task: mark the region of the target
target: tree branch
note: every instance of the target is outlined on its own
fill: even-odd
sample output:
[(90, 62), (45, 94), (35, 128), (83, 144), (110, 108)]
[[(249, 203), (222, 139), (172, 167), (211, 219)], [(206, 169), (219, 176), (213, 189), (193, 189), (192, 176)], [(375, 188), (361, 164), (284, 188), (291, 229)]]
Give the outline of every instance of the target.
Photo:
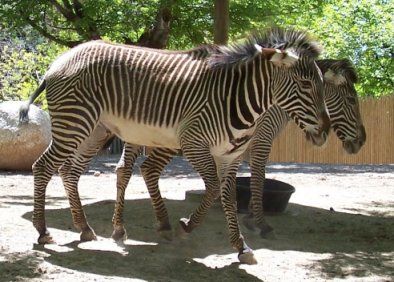
[(67, 0), (62, 0), (63, 6), (56, 0), (48, 0), (56, 9), (60, 13), (70, 22), (74, 25), (76, 32), (85, 39), (90, 40), (100, 39), (101, 37), (97, 28), (93, 20), (89, 19), (89, 24), (87, 29), (82, 28), (80, 24), (81, 20), (85, 17), (83, 10), (84, 9), (82, 3), (77, 0), (72, 0), (72, 4)]
[[(42, 35), (47, 38), (57, 43), (71, 48), (83, 42), (84, 41), (70, 41), (64, 40), (60, 38), (54, 36), (48, 32), (43, 28), (40, 26), (35, 22), (28, 17), (24, 17), (24, 18), (26, 21), (28, 23), (36, 30)], [(22, 15), (24, 14), (22, 13), (21, 13)]]
[(62, 0), (63, 4), (67, 9), (72, 10), (72, 6), (70, 2), (68, 1), (70, 0)]
[[(77, 20), (77, 16), (71, 11), (73, 10), (67, 9), (61, 5), (55, 0), (48, 0), (56, 9), (59, 13), (60, 13), (68, 20), (72, 22)], [(64, 4), (64, 1), (63, 2)]]
[(136, 43), (137, 45), (144, 46), (152, 48), (162, 49), (166, 47), (168, 40), (170, 28), (170, 23), (172, 19), (172, 14), (170, 8), (166, 7), (162, 7), (164, 8), (160, 8), (156, 17), (156, 20), (152, 27), (143, 33), (140, 37)]
[(81, 18), (85, 17), (84, 16), (83, 7), (82, 3), (81, 3), (77, 0), (73, 0), (73, 7), (76, 15), (77, 15)]

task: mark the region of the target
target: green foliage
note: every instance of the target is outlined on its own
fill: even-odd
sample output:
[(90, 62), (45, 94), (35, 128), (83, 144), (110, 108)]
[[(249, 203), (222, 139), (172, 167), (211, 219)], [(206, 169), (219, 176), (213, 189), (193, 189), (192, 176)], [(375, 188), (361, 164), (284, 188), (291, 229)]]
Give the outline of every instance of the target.
[(281, 1), (280, 6), (276, 2), (266, 1), (262, 2), (249, 0), (233, 0), (232, 27), (230, 32), (234, 35), (242, 34), (245, 30), (261, 28), (273, 25), (284, 26), (291, 26), (307, 31), (315, 37), (324, 47), (323, 58), (349, 58), (354, 64), (360, 78), (357, 87), (359, 95), (376, 97), (394, 94), (394, 83), (393, 79), (394, 67), (393, 57), (394, 53), (394, 2), (385, 0), (357, 0), (307, 1), (303, 0), (295, 1)]
[[(5, 40), (3, 36), (2, 41), (4, 44), (0, 50), (0, 101), (11, 100), (26, 100), (37, 87), (49, 65), (59, 53), (63, 52), (66, 48), (42, 40), (42, 39), (37, 42), (27, 42), (26, 38), (20, 39), (16, 37), (6, 40)], [(41, 95), (36, 102), (43, 105), (46, 109), (45, 95)]]
[[(364, 96), (379, 96), (393, 94), (394, 82), (393, 78), (394, 68), (393, 60), (394, 50), (394, 2), (390, 1), (374, 0), (362, 0), (360, 1), (338, 1), (324, 6), (323, 12), (319, 17), (315, 17), (310, 23), (310, 29), (324, 46), (325, 50), (324, 56), (332, 58), (348, 58), (355, 64), (360, 78), (360, 82), (358, 86), (359, 93)], [(298, 24), (302, 26), (303, 22), (299, 20)]]
[[(164, 6), (171, 7), (172, 12), (171, 31), (168, 45), (169, 49), (184, 49), (207, 43), (212, 43), (213, 35), (213, 1), (209, 0), (90, 0), (78, 1), (83, 4), (82, 12), (77, 9), (71, 9), (79, 18), (70, 21), (56, 9), (53, 3), (73, 3), (68, 0), (35, 0), (33, 5), (31, 0), (3, 0), (0, 9), (0, 27), (14, 32), (7, 36), (8, 48), (0, 48), (0, 99), (22, 99), (34, 89), (51, 61), (65, 49), (53, 43), (86, 41), (97, 33), (102, 38), (117, 42), (136, 42), (143, 32), (154, 22), (158, 9)], [(260, 1), (250, 0), (230, 0), (230, 41), (240, 38), (252, 30), (274, 25), (283, 26), (291, 26), (308, 31), (324, 45), (323, 58), (348, 58), (354, 63), (360, 77), (360, 82), (357, 87), (361, 96), (377, 96), (393, 94), (394, 14), (394, 2), (386, 0), (320, 0), (316, 1), (308, 0), (279, 1), (273, 0)], [(45, 32), (54, 37), (49, 42), (36, 34), (45, 35)], [(30, 42), (30, 46), (26, 46), (22, 41)], [(32, 21), (34, 26), (26, 31), (26, 27), (31, 26)], [(0, 42), (2, 42), (0, 30)]]

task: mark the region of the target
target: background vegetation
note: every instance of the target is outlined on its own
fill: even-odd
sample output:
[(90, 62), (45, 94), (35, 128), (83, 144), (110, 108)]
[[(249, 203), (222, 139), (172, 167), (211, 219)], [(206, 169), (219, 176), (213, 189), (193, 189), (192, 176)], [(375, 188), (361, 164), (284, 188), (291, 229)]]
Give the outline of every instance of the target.
[[(77, 44), (88, 40), (100, 38), (122, 43), (148, 45), (144, 40), (151, 32), (161, 16), (169, 26), (168, 40), (161, 41), (170, 49), (184, 49), (213, 41), (214, 4), (212, 0), (60, 0), (1, 0), (0, 11), (0, 100), (24, 100), (36, 87), (51, 61), (60, 53)], [(376, 97), (393, 94), (394, 52), (394, 2), (387, 0), (316, 0), (285, 0), (281, 1), (269, 0), (229, 0), (229, 34), (230, 42), (246, 35), (249, 31), (275, 25), (286, 27), (291, 26), (308, 31), (321, 42), (325, 49), (322, 57), (339, 58), (347, 58), (354, 62), (360, 77), (358, 89), (360, 95)]]

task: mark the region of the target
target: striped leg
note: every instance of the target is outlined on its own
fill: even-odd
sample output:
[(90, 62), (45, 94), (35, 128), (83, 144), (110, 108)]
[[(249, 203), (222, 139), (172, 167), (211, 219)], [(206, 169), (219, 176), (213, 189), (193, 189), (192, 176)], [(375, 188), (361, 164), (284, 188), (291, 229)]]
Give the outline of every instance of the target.
[[(58, 169), (76, 149), (87, 137), (92, 130), (88, 127), (83, 131), (79, 129), (81, 122), (78, 124), (73, 120), (68, 122), (65, 116), (61, 117), (61, 114), (57, 114), (56, 116), (52, 116), (52, 143), (33, 165), (34, 185), (34, 198), (33, 225), (39, 233), (38, 243), (41, 244), (50, 243), (53, 241), (46, 226), (45, 215), (45, 197), (47, 185), (52, 176)], [(67, 135), (64, 131), (64, 124), (67, 124)], [(63, 140), (67, 137), (67, 142)]]
[(111, 237), (116, 241), (123, 240), (127, 239), (127, 233), (124, 227), (123, 215), (124, 207), (124, 203), (125, 191), (126, 189), (132, 174), (134, 164), (136, 159), (140, 153), (142, 147), (125, 143), (123, 150), (122, 156), (118, 163), (116, 170), (117, 176), (117, 195), (113, 218), (112, 220), (113, 228), (114, 229)]
[(227, 166), (222, 164), (221, 168), (221, 183), (220, 187), (221, 195), (221, 199), (224, 212), (226, 216), (230, 237), (230, 242), (235, 249), (239, 252), (238, 257), (241, 263), (252, 264), (256, 264), (257, 262), (254, 257), (252, 250), (247, 246), (241, 233), (240, 232), (238, 223), (236, 203), (236, 174), (239, 164), (239, 159)]
[(250, 184), (251, 196), (249, 206), (249, 215), (243, 218), (243, 222), (248, 229), (254, 230), (256, 227), (260, 229), (260, 234), (263, 238), (274, 229), (266, 222), (264, 215), (262, 199), (263, 201), (263, 193), (265, 178), (265, 170), (271, 148), (272, 144), (272, 141), (267, 141), (265, 137), (265, 139), (256, 138), (252, 141), (251, 148), (251, 152), (254, 152), (250, 156), (251, 180)]
[(151, 153), (148, 158), (144, 161), (141, 167), (141, 172), (147, 186), (149, 192), (156, 217), (159, 225), (157, 229), (158, 233), (164, 238), (168, 240), (172, 240), (171, 226), (169, 221), (168, 214), (165, 204), (161, 196), (160, 191), (158, 185), (159, 178), (165, 166), (170, 162), (172, 158), (178, 151), (173, 149), (159, 148), (155, 148)]
[(286, 126), (288, 122), (288, 116), (282, 109), (276, 106), (272, 106), (262, 118), (257, 121), (257, 128), (255, 134), (252, 139), (249, 149), (251, 176), (250, 188), (251, 190), (251, 199), (249, 205), (249, 215), (243, 218), (243, 222), (247, 228), (254, 230), (256, 227), (260, 229), (260, 235), (264, 237), (274, 229), (265, 221), (263, 207), (263, 195), (265, 180), (265, 170), (274, 139)]
[(96, 236), (93, 230), (89, 225), (82, 207), (78, 191), (78, 182), (80, 177), (92, 159), (103, 146), (113, 135), (105, 128), (99, 124), (93, 131), (89, 138), (84, 141), (78, 148), (77, 152), (67, 159), (67, 161), (60, 167), (59, 172), (62, 179), (70, 203), (70, 207), (74, 225), (81, 233), (80, 237), (81, 241), (88, 241), (95, 240)]
[(202, 178), (204, 182), (206, 187), (206, 191), (202, 199), (202, 201), (195, 211), (195, 212), (191, 214), (189, 218), (184, 218), (180, 219), (180, 224), (184, 232), (189, 233), (196, 227), (201, 223), (208, 210), (211, 206), (219, 194), (219, 181), (216, 168), (216, 165), (208, 147), (200, 143), (189, 143), (182, 146), (182, 150), (184, 155), (188, 160), (195, 170), (199, 173)]

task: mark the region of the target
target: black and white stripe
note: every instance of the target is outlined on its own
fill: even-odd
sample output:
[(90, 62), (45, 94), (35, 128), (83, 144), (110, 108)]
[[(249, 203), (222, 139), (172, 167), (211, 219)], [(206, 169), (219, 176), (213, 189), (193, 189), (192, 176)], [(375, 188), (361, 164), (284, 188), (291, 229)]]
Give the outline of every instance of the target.
[(246, 148), (255, 129), (257, 120), (272, 104), (278, 104), (309, 134), (314, 142), (319, 145), (325, 142), (329, 126), (322, 95), (322, 76), (314, 61), (319, 52), (315, 44), (302, 32), (275, 29), (249, 37), (244, 43), (226, 47), (221, 46), (207, 47), (181, 52), (160, 51), (144, 48), (110, 44), (100, 41), (87, 43), (73, 49), (55, 61), (45, 77), (48, 105), (52, 121), (53, 143), (35, 164), (33, 170), (35, 178), (35, 205), (33, 222), (40, 234), (40, 242), (51, 240), (45, 225), (44, 210), (45, 187), (54, 171), (65, 163), (96, 130), (97, 126), (102, 126), (129, 143), (180, 149), (203, 178), (207, 187), (207, 193), (200, 205), (190, 218), (182, 221), (186, 233), (198, 225), (220, 189), (222, 201), (229, 227), (231, 244), (240, 251), (240, 260), (246, 262), (253, 260), (253, 256), (240, 234), (233, 206), (235, 173), (241, 155)]

